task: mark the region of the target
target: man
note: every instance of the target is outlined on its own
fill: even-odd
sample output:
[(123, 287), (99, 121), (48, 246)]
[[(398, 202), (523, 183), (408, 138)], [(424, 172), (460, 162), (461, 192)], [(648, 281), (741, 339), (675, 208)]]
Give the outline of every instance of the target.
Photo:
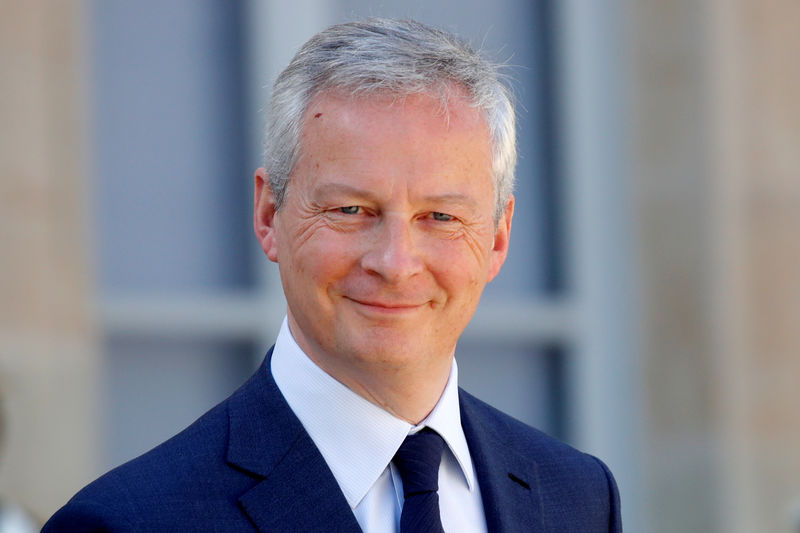
[(494, 67), (453, 36), (414, 22), (374, 20), (331, 27), (306, 43), (275, 83), (268, 129), (266, 166), (255, 172), (254, 231), (268, 258), (278, 264), (288, 307), (286, 320), (263, 366), (241, 389), (170, 441), (112, 471), (81, 491), (45, 525), (45, 531), (240, 531), (484, 531), (621, 531), (617, 489), (605, 465), (510, 418), (458, 389), (455, 345), (475, 310), (485, 284), (497, 275), (507, 255), (514, 205), (512, 190), (516, 154), (513, 107)]

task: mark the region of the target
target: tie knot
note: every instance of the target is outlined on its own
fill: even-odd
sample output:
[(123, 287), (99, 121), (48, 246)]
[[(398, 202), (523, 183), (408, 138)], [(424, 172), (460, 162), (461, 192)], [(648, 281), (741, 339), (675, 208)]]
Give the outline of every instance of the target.
[(424, 492), (436, 492), (438, 488), (438, 471), (444, 446), (444, 442), (441, 436), (433, 430), (426, 428), (416, 434), (408, 435), (396, 453), (393, 460), (400, 474), (403, 484), (404, 497), (407, 497)]

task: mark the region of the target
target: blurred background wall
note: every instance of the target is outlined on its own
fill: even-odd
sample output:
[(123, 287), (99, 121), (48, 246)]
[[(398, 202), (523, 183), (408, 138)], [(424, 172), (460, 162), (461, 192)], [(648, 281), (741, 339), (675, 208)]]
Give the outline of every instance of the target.
[(372, 15), (412, 17), (455, 31), (507, 64), (520, 110), (520, 161), (512, 252), (501, 276), (490, 286), (457, 351), (464, 386), (497, 406), (606, 460), (619, 480), (627, 531), (739, 532), (800, 530), (800, 189), (800, 61), (800, 4), (792, 1), (536, 0), (410, 2), (353, 0), (241, 1), (0, 1), (0, 395), (4, 414), (0, 494), (43, 520), (87, 481), (172, 435), (233, 390), (254, 369), (273, 340), (284, 311), (277, 273), (258, 250), (249, 228), (252, 172), (259, 163), (267, 88), (303, 40), (331, 23)]
[(91, 243), (87, 234), (89, 181), (86, 133), (87, 56), (83, 42), (86, 25), (84, 6), (76, 3), (0, 2), (0, 243), (0, 495), (1, 499), (23, 504), (41, 518), (57, 506), (76, 485), (88, 480), (97, 470), (97, 456), (103, 432), (98, 424), (101, 400), (98, 390), (100, 355), (92, 309), (96, 293), (91, 271)]

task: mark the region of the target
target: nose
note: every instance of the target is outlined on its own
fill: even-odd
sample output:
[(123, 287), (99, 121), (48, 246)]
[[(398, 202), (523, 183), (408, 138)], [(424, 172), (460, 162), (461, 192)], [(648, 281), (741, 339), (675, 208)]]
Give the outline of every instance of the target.
[(387, 283), (396, 284), (412, 277), (423, 270), (423, 262), (412, 231), (411, 223), (405, 221), (400, 217), (387, 216), (376, 226), (372, 238), (366, 243), (366, 249), (361, 258), (361, 265), (364, 270), (379, 276), (384, 279)]

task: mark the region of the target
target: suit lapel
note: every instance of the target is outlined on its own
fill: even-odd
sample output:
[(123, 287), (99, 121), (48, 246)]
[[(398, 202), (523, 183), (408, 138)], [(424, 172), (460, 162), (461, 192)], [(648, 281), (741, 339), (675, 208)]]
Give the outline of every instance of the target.
[(505, 442), (505, 434), (499, 421), (488, 412), (489, 408), (461, 390), (460, 395), (460, 404), (462, 424), (477, 475), (489, 533), (524, 532), (544, 532), (541, 497), (536, 463), (529, 458), (519, 454)]
[(231, 398), (229, 406), (229, 441), (227, 459), (232, 466), (252, 473), (264, 479), (239, 498), (240, 506), (259, 531), (323, 531), (359, 532), (360, 528), (334, 477), (317, 448), (285, 401), (269, 371), (270, 351), (260, 369), (242, 389)]
[[(285, 401), (269, 371), (270, 351), (258, 372), (229, 401), (229, 439), (227, 459), (232, 466), (260, 477), (261, 481), (238, 498), (241, 508), (259, 531), (306, 531), (361, 532), (358, 524), (334, 477), (317, 448)], [(544, 532), (537, 469), (534, 461), (519, 454), (505, 442), (502, 424), (488, 412), (489, 408), (461, 390), (460, 403), (462, 424), (476, 470), (489, 533)]]
[(288, 451), (286, 456), (276, 465), (265, 479), (242, 496), (239, 501), (244, 511), (261, 532), (285, 531), (313, 531), (356, 532), (360, 531), (357, 521), (336, 482), (310, 438), (298, 439)]

